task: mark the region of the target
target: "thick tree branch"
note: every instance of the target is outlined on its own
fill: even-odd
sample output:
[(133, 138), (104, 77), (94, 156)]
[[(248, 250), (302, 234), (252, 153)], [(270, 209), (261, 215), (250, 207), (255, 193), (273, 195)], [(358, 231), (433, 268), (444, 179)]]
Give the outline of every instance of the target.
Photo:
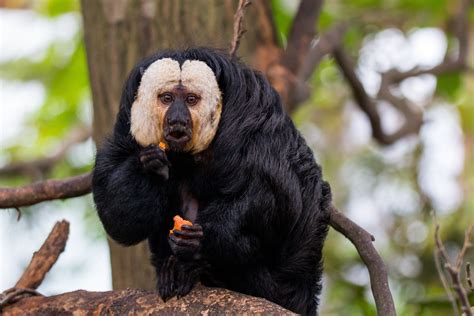
[(284, 66), (292, 73), (296, 74), (299, 70), (311, 49), (311, 43), (315, 37), (316, 33), (316, 26), (323, 4), (323, 0), (301, 0), (297, 13), (293, 20), (288, 38), (288, 42), (283, 61)]
[(48, 180), (16, 188), (0, 188), (0, 208), (16, 208), (36, 204), (44, 201), (69, 198), (84, 195), (91, 192), (91, 185), (92, 173), (87, 173), (82, 175), (77, 176), (62, 180)]
[(174, 315), (178, 314), (195, 315), (252, 315), (256, 314), (271, 315), (296, 315), (275, 304), (261, 298), (253, 297), (223, 289), (198, 286), (191, 293), (180, 299), (173, 298), (164, 303), (157, 293), (134, 289), (128, 289), (119, 291), (97, 292), (89, 292), (81, 290), (48, 297), (30, 297), (22, 299), (18, 302), (4, 308), (2, 316), (14, 315), (40, 315), (61, 314), (94, 315)]
[(62, 143), (50, 156), (28, 161), (15, 162), (0, 168), (0, 177), (24, 175), (34, 179), (38, 179), (51, 170), (59, 161), (63, 159), (71, 147), (88, 139), (91, 135), (91, 129), (87, 127), (82, 126), (72, 130), (71, 132)]
[(47, 273), (56, 262), (59, 256), (64, 250), (68, 239), (69, 231), (69, 223), (64, 220), (56, 223), (49, 235), (39, 250), (33, 254), (33, 258), (24, 272), (20, 279), (15, 286), (17, 288), (22, 288), (37, 289), (44, 279)]
[(199, 315), (203, 313), (218, 314), (248, 314), (295, 315), (289, 311), (264, 299), (233, 292), (225, 289), (209, 288), (198, 286), (188, 295), (180, 299), (172, 299), (164, 303), (157, 293), (130, 289), (120, 291), (98, 292), (77, 291), (49, 297), (40, 296), (24, 297), (24, 294), (37, 295), (38, 293), (34, 291), (41, 283), (64, 249), (67, 241), (69, 230), (69, 222), (62, 221), (57, 223), (39, 250), (33, 256), (32, 260), (15, 287), (6, 291), (0, 295), (0, 310), (3, 315), (69, 314), (100, 315), (104, 314), (111, 315), (146, 314), (148, 315), (185, 313), (189, 315)]
[(304, 60), (302, 65), (299, 70), (297, 74), (298, 79), (302, 81), (307, 81), (311, 76), (324, 57), (325, 56), (333, 52), (335, 48), (341, 45), (344, 36), (346, 32), (347, 27), (347, 23), (341, 23), (336, 25), (324, 33), (318, 38), (314, 40), (315, 42), (311, 47), (307, 56)]
[(361, 258), (367, 267), (369, 272), (372, 292), (375, 300), (378, 315), (391, 316), (396, 315), (393, 299), (390, 290), (388, 282), (388, 274), (385, 264), (373, 245), (374, 237), (362, 228), (353, 222), (334, 207), (332, 207), (331, 212), (330, 223), (333, 228), (342, 234), (352, 242), (356, 248)]

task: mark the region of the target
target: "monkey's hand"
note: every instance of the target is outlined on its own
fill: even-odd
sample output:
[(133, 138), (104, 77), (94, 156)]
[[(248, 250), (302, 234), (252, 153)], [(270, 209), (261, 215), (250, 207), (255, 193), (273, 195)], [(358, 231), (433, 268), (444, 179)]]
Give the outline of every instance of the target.
[(161, 149), (155, 145), (149, 145), (141, 151), (139, 157), (143, 167), (146, 171), (154, 173), (166, 180), (169, 178), (169, 168), (170, 164), (167, 158), (165, 151)]
[(169, 244), (173, 253), (177, 259), (175, 278), (176, 294), (178, 298), (182, 297), (188, 294), (199, 280), (201, 274), (205, 267), (205, 264), (201, 257), (201, 241), (203, 237), (203, 230), (201, 225), (197, 224), (191, 225), (182, 225), (180, 230), (174, 230), (169, 239)]
[(179, 260), (184, 261), (188, 261), (197, 260), (201, 259), (201, 241), (203, 237), (203, 230), (201, 225), (197, 224), (191, 225), (182, 225), (180, 230), (173, 230), (173, 234), (169, 235), (169, 244), (173, 253)]

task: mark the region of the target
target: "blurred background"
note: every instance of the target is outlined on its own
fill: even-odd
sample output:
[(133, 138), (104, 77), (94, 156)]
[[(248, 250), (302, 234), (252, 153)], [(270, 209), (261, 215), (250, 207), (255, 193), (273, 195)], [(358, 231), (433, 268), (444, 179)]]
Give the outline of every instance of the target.
[[(351, 91), (332, 58), (325, 58), (311, 77), (311, 97), (291, 115), (323, 167), (324, 176), (331, 184), (336, 205), (352, 219), (375, 236), (375, 245), (388, 265), (391, 287), (399, 315), (446, 315), (451, 313), (451, 308), (440, 282), (433, 259), (434, 227), (431, 212), (435, 212), (441, 225), (441, 233), (450, 254), (455, 255), (462, 244), (465, 229), (474, 219), (474, 60), (472, 49), (467, 56), (470, 69), (439, 76), (427, 74), (404, 80), (395, 93), (422, 110), (424, 122), (418, 135), (407, 136), (390, 145), (381, 145), (373, 140), (369, 120), (353, 101)], [(90, 134), (93, 113), (79, 1), (75, 0), (12, 1), (0, 0), (0, 186), (16, 186), (47, 178), (62, 178), (86, 172), (92, 168), (95, 150)], [(325, 2), (317, 26), (323, 31), (339, 21), (350, 21), (344, 41), (346, 48), (356, 59), (356, 72), (369, 95), (375, 95), (380, 85), (380, 73), (393, 68), (404, 71), (417, 66), (427, 68), (441, 64), (448, 50), (456, 50), (456, 43), (447, 31), (450, 19), (457, 8), (457, 0), (340, 0)], [(64, 218), (71, 222), (71, 235), (66, 249), (39, 289), (42, 294), (53, 294), (78, 289), (107, 290), (112, 288), (108, 246), (105, 234), (95, 213), (91, 195), (70, 200), (46, 202), (22, 210), (23, 216), (18, 222), (16, 210), (0, 210), (0, 291), (13, 286), (55, 222)], [(337, 232), (331, 230), (324, 249), (325, 267), (324, 287), (320, 315), (376, 315), (366, 268), (352, 244)], [(280, 40), (284, 46), (299, 1), (272, 0), (271, 7)], [(401, 124), (400, 114), (382, 101), (378, 106), (384, 127), (388, 132), (396, 130)], [(13, 164), (44, 158), (50, 158), (38, 168), (7, 169)], [(474, 26), (470, 23), (470, 42), (474, 44)], [(472, 262), (474, 258), (472, 250), (465, 259)], [(469, 16), (472, 23), (474, 15), (472, 7)]]

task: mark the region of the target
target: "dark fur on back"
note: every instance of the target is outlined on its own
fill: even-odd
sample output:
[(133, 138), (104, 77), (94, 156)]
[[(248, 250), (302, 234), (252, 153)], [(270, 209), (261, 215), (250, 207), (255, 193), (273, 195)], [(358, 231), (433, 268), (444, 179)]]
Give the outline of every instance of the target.
[[(183, 51), (163, 51), (141, 62), (133, 69), (125, 85), (113, 134), (98, 151), (93, 180), (93, 194), (100, 218), (108, 234), (118, 242), (129, 246), (148, 238), (158, 274), (171, 251), (167, 241), (169, 229), (173, 226), (172, 216), (180, 213), (181, 202), (179, 192), (184, 185), (200, 203), (196, 222), (203, 226), (202, 257), (199, 269), (189, 267), (184, 273), (211, 286), (219, 286), (270, 300), (298, 313), (316, 314), (317, 297), (321, 289), (322, 260), (321, 253), (328, 228), (331, 195), (329, 186), (322, 178), (321, 169), (316, 163), (312, 153), (290, 119), (284, 112), (279, 96), (262, 75), (231, 59), (225, 54), (209, 49), (195, 48)], [(214, 72), (223, 95), (223, 110), (217, 133), (208, 149), (194, 157), (183, 154), (168, 156), (172, 164), (168, 182), (141, 169), (138, 155), (141, 149), (130, 133), (130, 112), (143, 72), (154, 60), (169, 57), (182, 63), (188, 59), (204, 61)]]

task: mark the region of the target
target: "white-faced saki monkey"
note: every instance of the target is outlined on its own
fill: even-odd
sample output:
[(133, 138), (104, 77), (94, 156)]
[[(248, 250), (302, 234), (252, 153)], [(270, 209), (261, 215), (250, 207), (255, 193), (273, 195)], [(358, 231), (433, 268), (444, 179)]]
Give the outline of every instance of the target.
[[(157, 276), (157, 289), (163, 300), (188, 294), (197, 282), (265, 298), (297, 313), (316, 315), (322, 275), (322, 248), (328, 229), (331, 192), (310, 149), (284, 110), (279, 96), (262, 75), (223, 53), (206, 48), (194, 48), (182, 51), (162, 51), (142, 61), (132, 70), (125, 85), (113, 133), (98, 151), (93, 177), (93, 194), (99, 216), (108, 234), (122, 245), (133, 245), (148, 239)], [(173, 218), (178, 214), (192, 223), (173, 230)]]

